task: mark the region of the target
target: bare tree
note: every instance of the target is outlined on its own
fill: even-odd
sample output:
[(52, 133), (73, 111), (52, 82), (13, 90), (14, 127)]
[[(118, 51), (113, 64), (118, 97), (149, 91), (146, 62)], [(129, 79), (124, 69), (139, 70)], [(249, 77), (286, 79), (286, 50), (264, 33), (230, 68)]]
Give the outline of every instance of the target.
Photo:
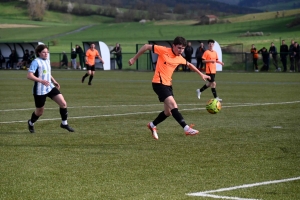
[(42, 21), (45, 14), (45, 12), (47, 8), (47, 2), (44, 0), (28, 0), (28, 11), (29, 15), (32, 20), (41, 21)]

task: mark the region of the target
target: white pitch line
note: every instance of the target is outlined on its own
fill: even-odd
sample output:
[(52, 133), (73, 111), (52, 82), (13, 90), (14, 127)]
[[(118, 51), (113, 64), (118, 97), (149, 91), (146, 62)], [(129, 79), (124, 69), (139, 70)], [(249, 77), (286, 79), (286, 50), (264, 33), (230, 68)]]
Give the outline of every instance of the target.
[(236, 197), (222, 196), (209, 194), (203, 193), (198, 194), (200, 195), (189, 195), (191, 196), (195, 196), (208, 197), (218, 199), (222, 199), (237, 200), (258, 200), (260, 199), (244, 198)]
[[(216, 190), (202, 191), (204, 192), (189, 193), (186, 195), (193, 196), (198, 196), (215, 198), (219, 198), (221, 199), (225, 197), (225, 199), (242, 199), (244, 198), (233, 197), (229, 197), (214, 195), (209, 194), (211, 193), (222, 192), (226, 191), (230, 191), (238, 189), (255, 187), (264, 185), (268, 185), (273, 184), (287, 182), (298, 180), (300, 180), (300, 177), (295, 177), (293, 178), (283, 179), (279, 180), (269, 181), (262, 182), (250, 184), (245, 184), (243, 185), (226, 188), (221, 188)], [(249, 200), (251, 199), (246, 199)]]
[[(130, 115), (147, 114), (151, 114), (161, 112), (161, 110), (157, 111), (139, 112), (130, 113), (116, 114), (106, 114), (100, 115), (86, 116), (68, 117), (68, 119), (81, 119), (90, 118), (105, 117), (124, 116)], [(294, 101), (292, 102), (286, 102), (268, 103), (260, 103), (240, 105), (228, 106), (222, 106), (222, 108), (238, 107), (253, 106), (273, 105), (284, 104), (288, 104), (299, 103), (300, 101)], [(18, 121), (14, 121), (0, 122), (0, 124), (9, 124), (14, 123), (27, 122), (27, 120), (22, 120)], [(207, 108), (203, 107), (201, 108), (196, 108), (184, 109), (180, 109), (180, 111), (184, 111), (203, 110)], [(53, 118), (49, 119), (39, 119), (39, 121), (48, 121), (61, 120), (61, 118)], [(163, 105), (161, 104), (153, 104), (149, 106), (158, 105)], [(194, 105), (192, 104), (181, 104), (184, 105)], [(121, 106), (125, 106), (127, 105), (123, 105)], [(112, 106), (108, 106), (106, 107), (110, 107)], [(194, 104), (197, 105), (199, 104)]]

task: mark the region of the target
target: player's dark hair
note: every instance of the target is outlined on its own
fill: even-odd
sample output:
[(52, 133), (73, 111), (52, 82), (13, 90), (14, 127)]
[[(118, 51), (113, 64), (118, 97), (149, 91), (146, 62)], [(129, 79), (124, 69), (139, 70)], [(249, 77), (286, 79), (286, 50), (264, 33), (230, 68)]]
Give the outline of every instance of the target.
[(181, 45), (185, 47), (187, 46), (187, 42), (186, 39), (180, 36), (178, 36), (174, 39), (173, 44), (173, 45), (177, 46), (175, 45)]
[(212, 39), (209, 39), (208, 41), (208, 45), (210, 43), (214, 43), (216, 42)]
[(49, 49), (48, 48), (46, 45), (42, 44), (38, 45), (35, 49), (35, 53), (37, 57), (39, 57), (39, 53), (45, 49)]

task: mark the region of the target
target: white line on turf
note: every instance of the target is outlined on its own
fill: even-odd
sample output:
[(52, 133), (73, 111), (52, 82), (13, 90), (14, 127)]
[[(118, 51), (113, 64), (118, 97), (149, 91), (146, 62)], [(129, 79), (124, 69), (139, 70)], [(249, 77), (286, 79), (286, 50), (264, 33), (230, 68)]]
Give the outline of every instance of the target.
[[(68, 119), (81, 119), (90, 118), (105, 117), (124, 116), (130, 115), (147, 114), (151, 114), (161, 112), (161, 110), (157, 111), (155, 111), (139, 112), (128, 113), (116, 114), (106, 114), (100, 115), (86, 116), (68, 117)], [(240, 104), (232, 106), (222, 106), (222, 108), (238, 107), (253, 106), (273, 105), (291, 104), (298, 103), (300, 102), (300, 101), (295, 101), (291, 102), (286, 102), (266, 103), (262, 103), (244, 104)], [(7, 124), (14, 123), (27, 122), (27, 120), (23, 120), (19, 121), (14, 121), (0, 122), (0, 124)], [(200, 110), (207, 109), (204, 107), (200, 108), (196, 108), (184, 109), (180, 109), (180, 111), (185, 111)], [(61, 118), (53, 118), (49, 119), (39, 119), (39, 121), (48, 121), (61, 120)], [(146, 106), (160, 105), (161, 106), (163, 104), (153, 104), (149, 105)], [(200, 105), (198, 104), (180, 104), (183, 105)], [(131, 106), (129, 105), (120, 105), (123, 106)], [(133, 105), (136, 106), (142, 106), (140, 105)], [(104, 106), (107, 107), (113, 107), (111, 106)], [(146, 105), (141, 105), (144, 106)], [(59, 108), (54, 108), (57, 109)]]
[(287, 182), (298, 180), (300, 180), (300, 177), (292, 177), (294, 178), (290, 178), (278, 180), (269, 181), (261, 182), (250, 184), (246, 184), (238, 186), (231, 187), (225, 188), (221, 188), (216, 190), (202, 191), (204, 192), (189, 193), (186, 195), (192, 196), (196, 196), (207, 197), (223, 199), (230, 199), (247, 200), (251, 200), (249, 199), (242, 198), (236, 197), (228, 197), (224, 196), (212, 195), (210, 193), (222, 192), (226, 191), (230, 191), (238, 189), (255, 187), (264, 185), (268, 185), (273, 184)]

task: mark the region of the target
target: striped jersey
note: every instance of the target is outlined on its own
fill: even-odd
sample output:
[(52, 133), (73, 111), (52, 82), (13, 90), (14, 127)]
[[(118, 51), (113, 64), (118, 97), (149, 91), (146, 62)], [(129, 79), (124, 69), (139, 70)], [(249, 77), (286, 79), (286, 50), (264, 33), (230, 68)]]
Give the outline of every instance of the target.
[(36, 95), (44, 95), (48, 93), (55, 87), (53, 83), (51, 81), (51, 71), (50, 60), (48, 59), (45, 60), (38, 57), (34, 60), (32, 62), (28, 71), (33, 73), (36, 77), (40, 78), (40, 79), (48, 81), (51, 84), (48, 86), (46, 86), (39, 82), (34, 82), (33, 90), (33, 94)]

